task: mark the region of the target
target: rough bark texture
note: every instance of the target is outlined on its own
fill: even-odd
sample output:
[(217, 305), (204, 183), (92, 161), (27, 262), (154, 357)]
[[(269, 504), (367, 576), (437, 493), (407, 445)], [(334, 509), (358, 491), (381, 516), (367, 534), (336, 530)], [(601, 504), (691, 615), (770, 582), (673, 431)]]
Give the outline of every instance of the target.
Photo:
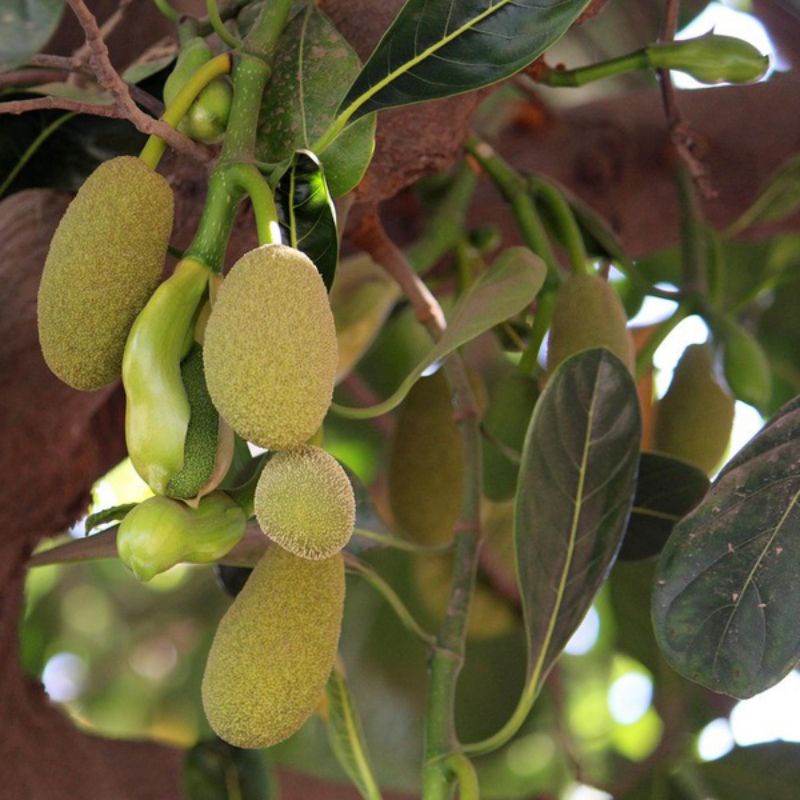
[[(36, 290), (49, 239), (70, 198), (51, 191), (26, 191), (0, 203), (0, 439), (0, 705), (4, 721), (0, 735), (0, 798), (35, 800), (98, 798), (105, 800), (158, 800), (179, 797), (179, 751), (150, 744), (102, 740), (79, 731), (46, 700), (40, 685), (24, 676), (18, 662), (18, 630), (26, 558), (38, 539), (61, 531), (86, 508), (90, 483), (123, 456), (123, 408), (118, 387), (86, 395), (67, 389), (47, 371), (38, 348), (35, 317)], [(677, 216), (662, 114), (656, 92), (645, 92), (580, 107), (535, 128), (507, 128), (493, 144), (520, 169), (538, 170), (565, 183), (610, 220), (633, 255), (676, 242)], [(706, 156), (719, 197), (706, 207), (713, 225), (728, 224), (752, 198), (759, 184), (783, 159), (800, 148), (800, 116), (789, 112), (796, 106), (799, 84), (784, 78), (762, 86), (682, 95), (681, 107), (706, 142)], [(376, 158), (356, 196), (361, 208), (389, 200), (424, 174), (443, 168), (456, 160), (478, 97), (469, 95), (384, 113), (380, 118)], [(325, 0), (324, 8), (364, 58), (401, 4), (400, 0)], [(176, 158), (166, 163), (177, 197), (175, 244), (186, 245), (192, 235), (204, 197), (204, 176), (192, 165)], [(111, 44), (121, 63), (128, 62), (131, 26), (149, 30), (154, 41), (168, 27), (148, 4), (139, 4), (129, 23), (117, 30)], [(509, 242), (515, 239), (504, 207), (492, 186), (480, 188), (474, 211), (475, 221), (500, 223)], [(286, 774), (287, 798), (355, 797), (355, 793)], [(249, 217), (243, 214), (233, 235), (231, 259), (255, 243)], [(68, 19), (59, 38), (65, 52), (78, 43), (75, 25)], [(410, 204), (390, 201), (385, 207), (387, 216)], [(115, 6), (105, 0), (91, 6)]]

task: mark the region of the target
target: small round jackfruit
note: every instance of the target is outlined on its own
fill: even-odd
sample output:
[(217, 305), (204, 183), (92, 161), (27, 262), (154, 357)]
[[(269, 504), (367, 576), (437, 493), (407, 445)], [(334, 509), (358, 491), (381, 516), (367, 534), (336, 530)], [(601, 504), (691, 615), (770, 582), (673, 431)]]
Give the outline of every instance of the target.
[(627, 318), (621, 302), (610, 283), (597, 274), (582, 274), (569, 276), (558, 290), (555, 302), (547, 355), (547, 372), (552, 373), (564, 360), (582, 350), (597, 347), (605, 347), (615, 354), (633, 373), (634, 365), (634, 352), (632, 340), (627, 327)]
[(194, 497), (209, 482), (214, 470), (218, 445), (219, 423), (219, 415), (208, 394), (203, 367), (202, 348), (196, 345), (181, 364), (181, 374), (190, 408), (190, 415), (184, 447), (184, 461), (182, 469), (171, 478), (167, 487), (167, 496), (186, 498)]
[(202, 700), (206, 716), (216, 734), (231, 744), (243, 748), (262, 748), (283, 741), (297, 731), (313, 712), (319, 702), (334, 663), (341, 626), (345, 586), (343, 557), (339, 554), (321, 561), (302, 559), (276, 546), (271, 546), (255, 568), (244, 587), (220, 622), (209, 653), (202, 684)]
[(101, 164), (85, 182), (69, 206), (53, 237), (43, 272), (38, 299), (38, 318), (40, 342), (46, 363), (59, 378), (76, 389), (96, 390), (120, 377), (124, 346), (131, 326), (158, 283), (163, 267), (173, 220), (173, 194), (166, 180), (136, 157), (121, 156)]
[(463, 447), (460, 433), (453, 418), (453, 408), (446, 379), (441, 370), (432, 376), (420, 379), (412, 388), (401, 407), (393, 440), (388, 472), (390, 505), (398, 528), (411, 538), (421, 543), (433, 545), (445, 543), (451, 539), (460, 512), (463, 480)]
[(654, 439), (655, 450), (686, 460), (710, 474), (717, 468), (727, 448), (731, 433), (734, 415), (734, 399), (720, 384), (714, 375), (711, 352), (707, 345), (694, 344), (686, 348), (676, 367), (667, 394), (657, 403)]
[(355, 520), (355, 499), (353, 489), (345, 471), (336, 460), (320, 447), (304, 446), (275, 454), (265, 466), (259, 479), (254, 498), (255, 512), (259, 525), (266, 535), (283, 548), (300, 557), (317, 560), (327, 558), (340, 551), (351, 538)]
[(310, 259), (298, 250), (282, 245), (265, 245), (247, 253), (236, 263), (222, 284), (205, 329), (204, 357), (208, 389), (214, 404), (231, 427), (244, 438), (265, 448), (282, 450), (302, 444), (316, 432), (330, 406), (338, 357), (334, 322), (324, 283)]

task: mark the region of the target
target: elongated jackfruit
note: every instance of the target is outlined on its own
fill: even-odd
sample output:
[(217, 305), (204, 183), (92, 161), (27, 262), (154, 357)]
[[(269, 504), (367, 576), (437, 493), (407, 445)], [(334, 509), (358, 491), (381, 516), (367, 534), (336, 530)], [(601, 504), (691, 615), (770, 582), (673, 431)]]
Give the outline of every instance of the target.
[(547, 369), (549, 374), (570, 356), (580, 351), (595, 347), (606, 347), (633, 371), (634, 363), (634, 351), (631, 337), (626, 327), (627, 318), (621, 302), (609, 282), (596, 274), (570, 275), (558, 290), (554, 308), (547, 357)]
[(282, 245), (265, 245), (247, 253), (237, 262), (223, 282), (207, 323), (204, 342), (204, 356), (207, 384), (212, 400), (226, 421), (244, 438), (266, 448), (282, 450), (302, 444), (317, 431), (330, 405), (338, 357), (334, 322), (323, 281), (310, 259), (298, 250)]
[(711, 352), (708, 346), (696, 344), (686, 348), (675, 369), (668, 391), (657, 404), (654, 440), (656, 450), (689, 461), (710, 474), (717, 468), (727, 448), (732, 430), (735, 400), (720, 384), (714, 375)]
[(319, 561), (303, 559), (272, 545), (253, 571), (242, 590), (221, 620), (209, 653), (202, 684), (202, 698), (206, 717), (217, 735), (231, 744), (243, 748), (267, 747), (284, 740), (298, 730), (318, 705), (334, 662), (340, 632), (344, 598), (344, 563), (341, 554)]
[(451, 540), (461, 504), (463, 476), (463, 447), (461, 437), (453, 417), (453, 409), (446, 379), (440, 370), (435, 375), (419, 380), (410, 391), (401, 408), (393, 440), (388, 473), (390, 504), (398, 528), (411, 538), (423, 544), (441, 544)]
[(38, 319), (40, 342), (46, 363), (61, 380), (77, 389), (94, 390), (112, 382), (120, 376), (123, 351), (130, 327), (158, 283), (163, 267), (173, 219), (173, 194), (166, 180), (136, 157), (121, 156), (101, 164), (86, 181), (68, 208), (54, 235), (43, 272), (38, 299)]
[(355, 520), (355, 499), (352, 487), (345, 471), (333, 457), (319, 447), (304, 446), (275, 454), (264, 467), (255, 492), (255, 511), (258, 522), (264, 533), (283, 548), (300, 557), (317, 560), (327, 558), (340, 551), (351, 538)]
[(214, 470), (217, 452), (219, 425), (219, 415), (208, 394), (203, 367), (202, 348), (196, 345), (181, 365), (181, 373), (190, 408), (190, 417), (185, 442), (183, 468), (172, 477), (167, 487), (167, 494), (173, 497), (190, 498), (195, 496), (209, 481)]

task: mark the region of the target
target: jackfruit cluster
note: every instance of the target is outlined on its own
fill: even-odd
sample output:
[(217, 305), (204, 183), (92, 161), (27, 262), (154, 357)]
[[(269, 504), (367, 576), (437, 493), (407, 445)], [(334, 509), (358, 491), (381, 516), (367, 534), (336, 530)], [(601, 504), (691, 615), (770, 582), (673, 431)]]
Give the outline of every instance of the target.
[(204, 358), (207, 384), (211, 398), (222, 416), (240, 436), (265, 448), (281, 451), (302, 444), (318, 430), (331, 402), (338, 357), (334, 322), (324, 283), (312, 261), (298, 250), (284, 245), (264, 245), (244, 255), (233, 267), (222, 284), (206, 326), (204, 342)]
[(48, 367), (64, 382), (77, 389), (96, 390), (120, 377), (123, 352), (129, 330), (158, 283), (164, 264), (173, 218), (173, 194), (166, 180), (136, 157), (121, 156), (102, 163), (86, 181), (70, 204), (53, 237), (43, 272), (38, 298), (38, 323), (41, 348)]
[(351, 484), (345, 471), (333, 457), (319, 447), (303, 446), (278, 453), (271, 458), (262, 471), (255, 494), (255, 512), (259, 525), (266, 535), (283, 548), (300, 557), (315, 560), (328, 558), (342, 549), (350, 539), (355, 523), (355, 498)]
[(248, 579), (244, 587), (220, 622), (209, 653), (202, 684), (202, 702), (208, 722), (219, 737), (237, 747), (258, 748), (274, 745), (293, 735), (311, 715), (319, 703), (334, 663), (341, 626), (345, 590), (344, 563), (341, 554), (317, 561), (300, 558), (276, 546), (270, 546)]

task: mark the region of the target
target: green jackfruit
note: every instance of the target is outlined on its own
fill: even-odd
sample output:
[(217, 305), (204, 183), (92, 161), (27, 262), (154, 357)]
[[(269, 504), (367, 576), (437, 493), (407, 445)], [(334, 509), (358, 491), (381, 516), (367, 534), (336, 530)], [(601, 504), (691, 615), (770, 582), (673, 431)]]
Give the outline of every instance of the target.
[(400, 410), (392, 446), (388, 474), (390, 505), (398, 528), (411, 538), (421, 543), (435, 545), (451, 540), (460, 511), (463, 479), (463, 447), (460, 433), (454, 420), (448, 384), (441, 370), (434, 375), (420, 379), (410, 391)]
[(717, 468), (728, 446), (734, 418), (734, 399), (720, 384), (714, 375), (711, 352), (708, 346), (696, 344), (686, 348), (675, 369), (669, 389), (665, 395), (656, 405), (656, 417), (654, 437), (654, 449), (690, 462), (710, 474)]
[(319, 704), (335, 659), (342, 619), (345, 583), (343, 558), (340, 553), (319, 562), (302, 559), (276, 546), (269, 547), (220, 623), (209, 653), (202, 684), (202, 700), (207, 719), (218, 736), (233, 745), (244, 748), (262, 748), (283, 741), (297, 731)]
[(355, 521), (355, 499), (353, 489), (345, 471), (335, 459), (319, 447), (303, 446), (275, 454), (263, 469), (256, 489), (254, 503), (258, 524), (267, 536), (283, 548), (300, 557), (316, 560), (328, 558), (342, 549), (351, 537)]
[(172, 497), (193, 498), (208, 483), (213, 473), (217, 454), (219, 427), (219, 415), (211, 400), (207, 390), (203, 365), (202, 348), (196, 345), (181, 364), (181, 374), (190, 408), (190, 415), (185, 442), (183, 468), (171, 478), (167, 486), (167, 494)]
[(623, 306), (610, 283), (596, 274), (573, 274), (560, 286), (556, 297), (547, 354), (547, 372), (552, 373), (564, 360), (582, 350), (597, 347), (605, 347), (615, 354), (632, 372), (634, 367), (634, 350), (631, 337), (626, 327), (627, 321)]
[(204, 342), (204, 360), (209, 394), (222, 416), (244, 438), (268, 449), (286, 449), (303, 443), (318, 430), (331, 402), (338, 357), (334, 322), (323, 281), (310, 259), (298, 250), (282, 245), (265, 245), (247, 253), (234, 266), (222, 284), (207, 323)]
[(173, 219), (173, 194), (166, 180), (136, 157), (121, 156), (101, 164), (86, 181), (68, 208), (54, 235), (43, 271), (38, 300), (38, 321), (40, 342), (47, 366), (62, 380), (77, 389), (95, 390), (119, 378), (126, 339), (134, 320), (157, 285), (163, 268)]

